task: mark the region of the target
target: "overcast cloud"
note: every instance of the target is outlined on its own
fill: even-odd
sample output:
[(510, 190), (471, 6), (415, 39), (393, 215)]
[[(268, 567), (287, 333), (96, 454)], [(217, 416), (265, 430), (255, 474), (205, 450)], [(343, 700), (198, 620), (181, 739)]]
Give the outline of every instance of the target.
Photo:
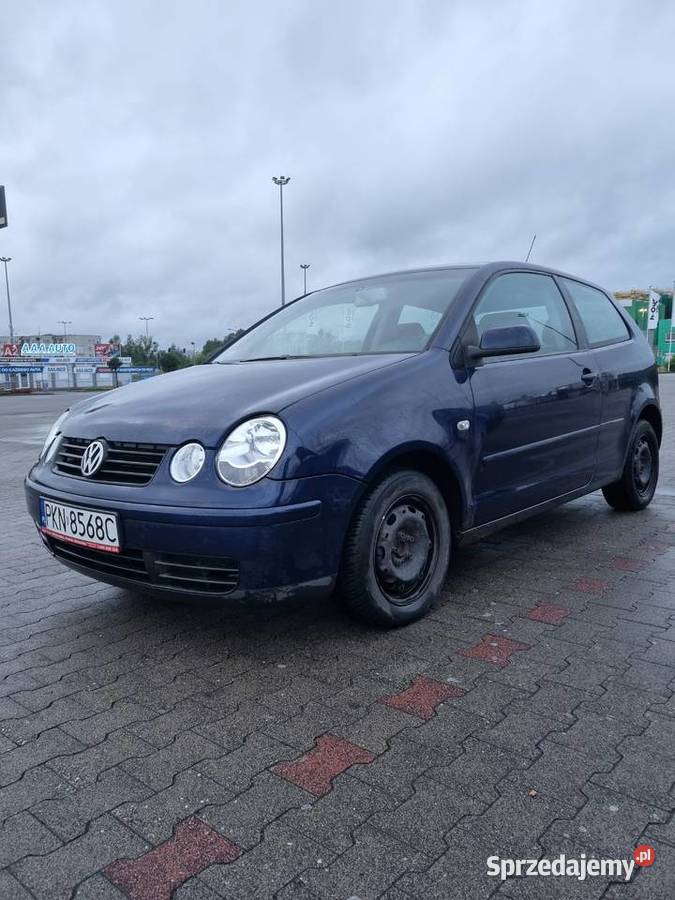
[(301, 263), (310, 262), (310, 287), (386, 270), (447, 262), (524, 258), (533, 232), (538, 234), (533, 260), (587, 276), (613, 289), (671, 284), (675, 276), (675, 3), (644, 0), (477, 2), (386, 0), (240, 3), (211, 0), (87, 0), (0, 0), (2, 39), (0, 54), (0, 182), (6, 185), (10, 226), (0, 231), (0, 254), (14, 257), (10, 266), (16, 332), (59, 330), (58, 319), (72, 320), (71, 332), (140, 333), (139, 315), (155, 315), (154, 331), (161, 344), (197, 342), (249, 323), (279, 303), (278, 195), (270, 177), (283, 173), (293, 178), (285, 193), (288, 296), (301, 292)]

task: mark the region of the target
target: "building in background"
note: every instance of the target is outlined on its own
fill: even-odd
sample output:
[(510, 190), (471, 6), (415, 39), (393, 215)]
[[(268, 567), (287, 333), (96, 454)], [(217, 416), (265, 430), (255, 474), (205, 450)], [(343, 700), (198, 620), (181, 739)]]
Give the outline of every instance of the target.
[(42, 390), (107, 388), (128, 383), (138, 378), (154, 374), (155, 370), (149, 367), (132, 367), (131, 359), (120, 357), (121, 365), (115, 376), (107, 364), (109, 358), (119, 352), (119, 348), (102, 341), (100, 335), (84, 334), (63, 335), (55, 334), (15, 335), (13, 342), (8, 335), (0, 336), (0, 390), (12, 390), (23, 389)]
[[(673, 289), (666, 289), (652, 288), (660, 297), (658, 323), (650, 337), (658, 364), (662, 366), (668, 366), (671, 360), (675, 358), (675, 325), (673, 321)], [(615, 293), (616, 299), (632, 317), (644, 334), (647, 334), (647, 321), (649, 305), (649, 289), (633, 289), (629, 291), (620, 291)]]

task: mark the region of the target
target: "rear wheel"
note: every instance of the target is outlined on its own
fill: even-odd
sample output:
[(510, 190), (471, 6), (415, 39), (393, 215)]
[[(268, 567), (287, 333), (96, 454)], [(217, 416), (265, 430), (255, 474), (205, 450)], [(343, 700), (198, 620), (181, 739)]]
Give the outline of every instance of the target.
[(439, 594), (448, 568), (451, 544), (450, 520), (445, 502), (433, 481), (415, 470), (399, 470), (386, 476), (370, 490), (359, 506), (347, 534), (339, 582), (339, 591), (348, 608), (359, 617), (374, 624), (395, 627), (412, 622), (425, 614)]
[(640, 420), (633, 434), (622, 476), (619, 480), (603, 488), (603, 495), (610, 506), (621, 511), (637, 511), (645, 508), (652, 501), (658, 480), (659, 466), (659, 450), (657, 437), (651, 425), (646, 420)]

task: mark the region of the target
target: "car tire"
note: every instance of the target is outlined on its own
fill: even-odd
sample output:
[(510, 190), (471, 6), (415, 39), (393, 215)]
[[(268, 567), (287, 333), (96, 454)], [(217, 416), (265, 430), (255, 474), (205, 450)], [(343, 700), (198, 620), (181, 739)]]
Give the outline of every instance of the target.
[(415, 470), (395, 470), (381, 479), (362, 499), (354, 515), (346, 537), (338, 586), (339, 595), (350, 611), (359, 618), (372, 624), (392, 628), (411, 623), (424, 615), (438, 597), (444, 582), (449, 564), (452, 540), (449, 513), (443, 496), (430, 478)]
[(651, 425), (646, 420), (639, 420), (633, 433), (629, 447), (623, 472), (620, 479), (602, 489), (604, 497), (609, 505), (618, 511), (638, 511), (648, 506), (654, 496), (659, 472), (659, 449), (657, 437)]

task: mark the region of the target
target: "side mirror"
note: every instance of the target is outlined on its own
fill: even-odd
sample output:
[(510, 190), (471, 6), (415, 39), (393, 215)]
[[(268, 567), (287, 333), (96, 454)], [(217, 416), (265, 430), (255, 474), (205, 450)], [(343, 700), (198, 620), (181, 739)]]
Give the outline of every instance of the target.
[(489, 329), (482, 335), (479, 347), (471, 345), (465, 348), (466, 357), (469, 361), (482, 358), (513, 355), (536, 352), (540, 349), (540, 343), (534, 330), (528, 325), (517, 325)]

